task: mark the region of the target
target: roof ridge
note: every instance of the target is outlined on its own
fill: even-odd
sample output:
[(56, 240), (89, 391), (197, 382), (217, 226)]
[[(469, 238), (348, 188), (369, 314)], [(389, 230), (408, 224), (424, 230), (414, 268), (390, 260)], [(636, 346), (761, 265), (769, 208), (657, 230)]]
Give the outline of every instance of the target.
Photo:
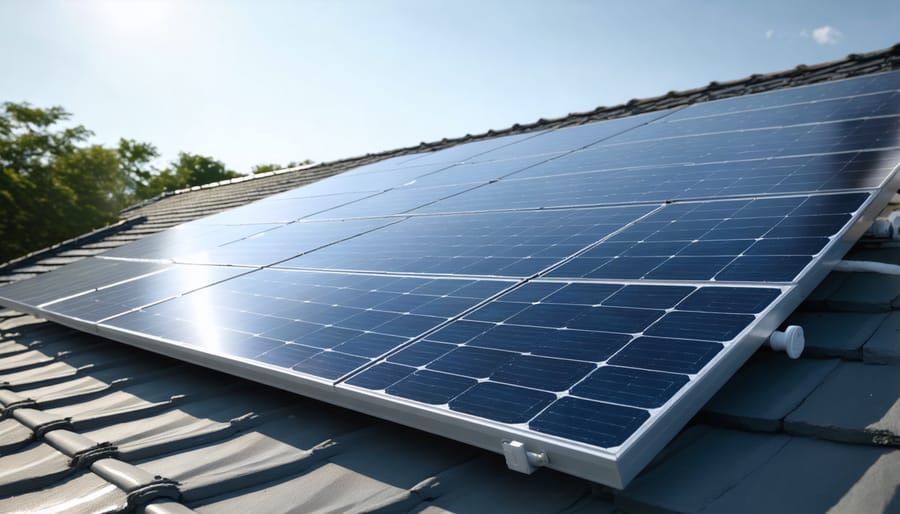
[[(577, 112), (554, 118), (543, 118), (527, 123), (516, 123), (509, 127), (430, 142), (422, 142), (415, 146), (403, 147), (346, 158), (277, 170), (257, 175), (251, 174), (235, 178), (163, 193), (121, 210), (124, 214), (156, 202), (162, 199), (199, 190), (220, 187), (276, 175), (359, 162), (361, 164), (392, 157), (427, 151), (435, 151), (458, 144), (501, 136), (600, 121), (671, 108), (683, 105), (775, 90), (794, 86), (811, 84), (900, 68), (900, 42), (889, 47), (865, 53), (852, 53), (841, 59), (808, 65), (800, 64), (790, 69), (764, 74), (754, 74), (741, 78), (728, 81), (713, 81), (704, 86), (678, 91), (670, 91), (664, 94), (645, 98), (634, 98), (624, 103), (608, 106), (599, 106), (589, 111)], [(838, 75), (819, 72), (847, 66), (848, 70)], [(749, 92), (746, 86), (754, 86)]]

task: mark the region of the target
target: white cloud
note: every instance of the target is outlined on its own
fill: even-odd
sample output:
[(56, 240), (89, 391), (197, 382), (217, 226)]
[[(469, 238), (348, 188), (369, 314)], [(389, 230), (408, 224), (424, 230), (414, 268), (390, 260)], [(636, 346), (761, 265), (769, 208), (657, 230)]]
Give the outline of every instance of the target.
[(832, 27), (827, 25), (825, 26), (819, 27), (813, 30), (812, 33), (813, 40), (817, 43), (822, 45), (829, 44), (835, 44), (843, 38), (843, 33)]
[(774, 29), (769, 29), (765, 31), (765, 38), (768, 40), (772, 39), (772, 38), (774, 35)]

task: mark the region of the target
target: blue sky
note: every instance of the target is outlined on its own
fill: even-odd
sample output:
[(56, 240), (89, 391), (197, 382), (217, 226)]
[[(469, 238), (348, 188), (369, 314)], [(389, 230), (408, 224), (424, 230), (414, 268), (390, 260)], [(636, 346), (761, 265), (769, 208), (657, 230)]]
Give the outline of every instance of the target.
[(0, 101), (27, 101), (38, 106), (61, 105), (74, 114), (73, 120), (95, 131), (95, 143), (114, 144), (121, 136), (154, 143), (169, 161), (181, 150), (211, 155), (241, 173), (258, 163), (311, 159), (318, 161), (348, 157), (552, 117), (723, 80), (841, 58), (847, 54), (884, 48), (900, 41), (900, 1), (708, 1), (473, 1), (81, 0), (0, 0), (0, 63)]

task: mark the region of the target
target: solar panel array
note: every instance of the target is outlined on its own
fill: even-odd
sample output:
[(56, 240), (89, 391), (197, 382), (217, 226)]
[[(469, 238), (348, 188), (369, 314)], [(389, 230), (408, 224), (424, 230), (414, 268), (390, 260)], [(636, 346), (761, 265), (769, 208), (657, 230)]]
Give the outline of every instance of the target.
[(500, 451), (504, 441), (522, 441), (529, 451), (546, 454), (549, 466), (621, 488), (744, 361), (828, 271), (821, 263), (840, 257), (897, 188), (895, 168), (900, 159), (900, 73), (894, 72), (725, 100), (555, 130), (493, 138), (424, 154), (399, 156), (178, 227), (33, 279), (0, 288), (3, 303), (111, 337)]

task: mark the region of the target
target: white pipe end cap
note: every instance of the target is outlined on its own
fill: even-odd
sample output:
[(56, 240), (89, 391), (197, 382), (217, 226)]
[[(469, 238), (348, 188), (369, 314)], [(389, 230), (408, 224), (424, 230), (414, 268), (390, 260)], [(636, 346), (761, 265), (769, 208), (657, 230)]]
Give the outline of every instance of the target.
[(805, 347), (805, 341), (803, 329), (800, 326), (792, 325), (787, 327), (784, 331), (776, 331), (772, 333), (769, 340), (769, 344), (772, 349), (776, 351), (785, 351), (790, 359), (796, 359), (800, 357)]

